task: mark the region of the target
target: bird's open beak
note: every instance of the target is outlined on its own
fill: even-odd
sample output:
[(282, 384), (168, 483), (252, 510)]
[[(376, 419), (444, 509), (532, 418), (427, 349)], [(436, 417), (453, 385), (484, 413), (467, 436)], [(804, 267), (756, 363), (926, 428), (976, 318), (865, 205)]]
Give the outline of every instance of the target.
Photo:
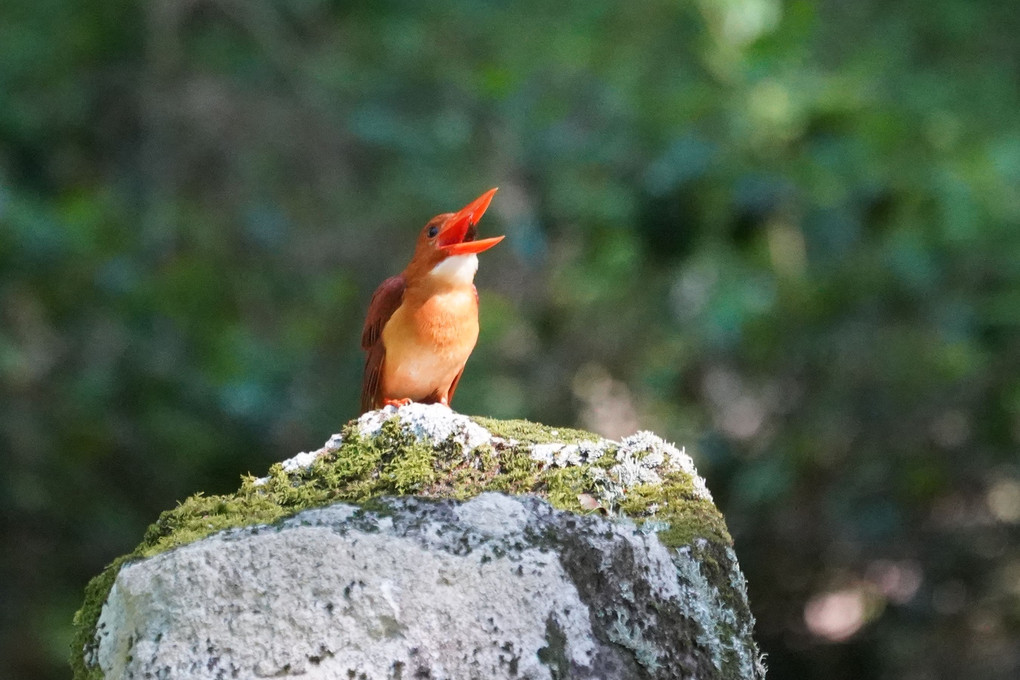
[(488, 249), (500, 242), (504, 236), (475, 240), (476, 226), (489, 205), (498, 188), (493, 188), (483, 194), (456, 213), (445, 222), (441, 229), (438, 240), (439, 247), (449, 255), (476, 254)]

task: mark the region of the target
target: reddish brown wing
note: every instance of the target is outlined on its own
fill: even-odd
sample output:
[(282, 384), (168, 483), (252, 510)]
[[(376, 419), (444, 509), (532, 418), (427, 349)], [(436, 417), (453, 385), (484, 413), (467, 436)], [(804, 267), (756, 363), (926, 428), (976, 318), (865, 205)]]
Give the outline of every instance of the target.
[(405, 287), (405, 279), (401, 274), (385, 280), (373, 294), (365, 322), (362, 337), (362, 347), (367, 353), (361, 395), (361, 413), (378, 407), (381, 402), (381, 381), (385, 351), (381, 338), (385, 324), (400, 305)]

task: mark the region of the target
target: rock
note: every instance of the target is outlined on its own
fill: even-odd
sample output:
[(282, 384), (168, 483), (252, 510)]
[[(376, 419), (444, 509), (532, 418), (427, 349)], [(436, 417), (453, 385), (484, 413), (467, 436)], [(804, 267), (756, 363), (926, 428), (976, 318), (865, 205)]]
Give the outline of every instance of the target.
[(196, 496), (159, 517), (140, 546), (91, 582), (78, 615), (72, 661), (76, 678), (250, 678), (254, 677), (361, 678), (762, 678), (765, 674), (753, 636), (745, 584), (722, 519), (688, 455), (647, 432), (614, 443), (581, 431), (461, 416), (441, 406), (412, 405), (367, 413), (320, 449), (273, 466), (267, 478), (245, 478), (239, 491), (229, 496)]

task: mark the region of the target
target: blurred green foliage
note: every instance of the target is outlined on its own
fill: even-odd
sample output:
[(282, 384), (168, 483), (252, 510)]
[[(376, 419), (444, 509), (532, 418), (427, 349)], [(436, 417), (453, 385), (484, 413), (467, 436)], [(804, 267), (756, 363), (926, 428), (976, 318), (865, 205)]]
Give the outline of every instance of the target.
[(157, 513), (193, 492), (233, 490), (240, 474), (318, 445), (355, 413), (361, 372), (360, 325), (374, 285), (403, 267), (418, 229), (433, 214), (457, 208), (490, 186), (502, 187), (481, 229), (509, 239), (484, 257), (479, 275), (484, 329), (455, 401), (463, 412), (588, 427), (613, 436), (647, 427), (690, 447), (733, 531), (774, 678), (1017, 678), (1020, 666), (1020, 14), (1008, 0), (607, 2), (433, 2), (10, 0), (0, 5), (0, 424), (0, 677), (64, 678), (71, 619), (87, 579), (134, 545)]

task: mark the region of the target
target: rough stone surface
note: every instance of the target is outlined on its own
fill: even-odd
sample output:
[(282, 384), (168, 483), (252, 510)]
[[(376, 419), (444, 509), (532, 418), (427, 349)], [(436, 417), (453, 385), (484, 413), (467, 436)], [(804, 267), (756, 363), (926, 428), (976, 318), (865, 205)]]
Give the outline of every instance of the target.
[[(465, 502), (392, 499), (381, 510), (365, 512), (345, 503), (305, 511), (273, 527), (260, 526), (225, 532), (122, 568), (100, 617), (96, 661), (107, 677), (236, 677), (377, 678), (406, 677), (453, 678), (583, 678), (690, 677), (707, 660), (719, 668), (728, 656), (744, 677), (753, 677), (756, 657), (744, 638), (720, 633), (739, 618), (705, 580), (689, 552), (672, 550), (633, 524), (557, 511), (540, 499), (485, 493)], [(690, 648), (676, 630), (696, 627), (700, 645)]]
[(76, 678), (249, 678), (262, 677), (347, 678), (759, 678), (764, 676), (743, 580), (724, 525), (688, 455), (648, 432), (614, 443), (583, 432), (514, 421), (471, 419), (441, 407), (413, 405), (367, 413), (320, 449), (277, 464), (266, 478), (247, 478), (236, 495), (192, 498), (162, 516), (136, 551), (120, 559), (91, 583), (79, 615), (72, 659)]

